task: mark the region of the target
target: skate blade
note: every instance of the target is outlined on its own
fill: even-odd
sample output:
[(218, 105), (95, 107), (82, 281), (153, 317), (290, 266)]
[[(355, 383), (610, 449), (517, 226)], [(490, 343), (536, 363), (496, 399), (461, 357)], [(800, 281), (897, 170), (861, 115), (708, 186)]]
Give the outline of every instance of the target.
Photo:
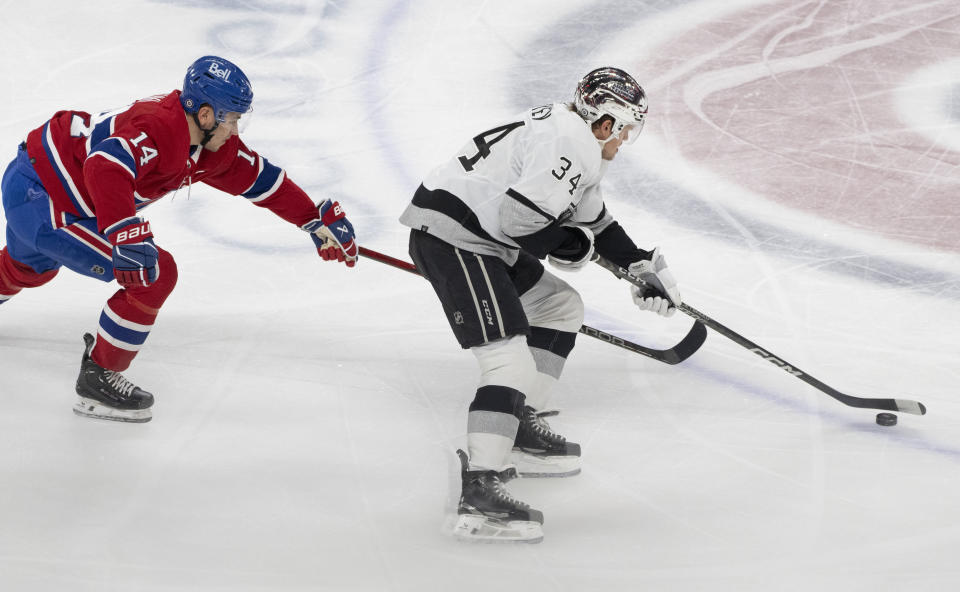
[(548, 456), (544, 457), (514, 449), (510, 454), (509, 462), (514, 465), (519, 476), (526, 478), (538, 478), (542, 477), (555, 478), (574, 476), (581, 472), (581, 456)]
[(512, 521), (506, 522), (479, 515), (460, 515), (454, 529), (453, 535), (459, 540), (467, 542), (494, 543), (525, 543), (532, 544), (541, 542), (543, 538), (542, 525), (536, 522), (522, 521)]
[(73, 407), (73, 411), (76, 415), (86, 417), (114, 421), (137, 423), (142, 423), (149, 422), (152, 418), (152, 413), (150, 409), (132, 410), (122, 410), (113, 408), (91, 399), (80, 397)]

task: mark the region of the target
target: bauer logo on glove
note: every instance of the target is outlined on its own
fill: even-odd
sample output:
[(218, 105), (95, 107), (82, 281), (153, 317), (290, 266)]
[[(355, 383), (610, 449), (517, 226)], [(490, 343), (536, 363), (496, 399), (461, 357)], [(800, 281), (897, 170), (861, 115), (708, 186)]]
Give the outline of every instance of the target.
[(154, 242), (149, 223), (134, 216), (118, 221), (104, 231), (113, 246), (112, 259), (114, 275), (118, 283), (127, 288), (142, 286), (146, 287), (155, 282), (159, 275), (158, 260), (159, 252)]

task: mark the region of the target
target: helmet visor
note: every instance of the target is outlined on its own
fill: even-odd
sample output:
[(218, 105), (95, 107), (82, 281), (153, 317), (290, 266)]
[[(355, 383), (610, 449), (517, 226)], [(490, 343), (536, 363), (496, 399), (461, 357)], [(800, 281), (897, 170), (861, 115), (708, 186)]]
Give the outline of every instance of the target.
[(228, 112), (218, 119), (221, 125), (223, 125), (234, 128), (235, 132), (238, 134), (245, 131), (249, 126), (252, 114), (252, 109), (243, 114), (235, 112)]
[(633, 144), (639, 136), (644, 126), (645, 116), (640, 116), (640, 120), (634, 123), (624, 126), (620, 133), (620, 137), (624, 144)]

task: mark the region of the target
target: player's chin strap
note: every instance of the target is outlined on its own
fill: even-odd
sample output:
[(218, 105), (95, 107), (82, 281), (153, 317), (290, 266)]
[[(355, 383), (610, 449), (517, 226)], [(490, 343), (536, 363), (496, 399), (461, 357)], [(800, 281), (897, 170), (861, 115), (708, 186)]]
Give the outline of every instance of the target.
[(204, 136), (200, 143), (200, 145), (205, 147), (206, 143), (208, 143), (219, 126), (220, 122), (215, 118), (215, 125), (211, 129), (207, 130), (203, 129), (199, 121), (198, 112), (194, 112), (192, 115), (195, 123), (197, 127), (200, 131), (204, 133)]

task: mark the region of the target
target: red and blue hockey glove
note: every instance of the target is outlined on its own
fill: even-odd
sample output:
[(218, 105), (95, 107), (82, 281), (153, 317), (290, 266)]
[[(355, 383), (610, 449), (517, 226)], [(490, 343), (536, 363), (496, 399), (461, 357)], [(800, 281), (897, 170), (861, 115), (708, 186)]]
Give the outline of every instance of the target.
[(149, 223), (138, 217), (134, 216), (122, 220), (108, 227), (105, 232), (113, 246), (112, 258), (114, 275), (120, 285), (124, 287), (148, 286), (156, 280), (159, 274), (158, 261), (158, 250), (154, 242)]
[(319, 218), (313, 220), (300, 227), (304, 230), (311, 233), (311, 237), (316, 245), (319, 255), (325, 260), (344, 262), (348, 267), (352, 267), (356, 264), (358, 253), (353, 226), (346, 217), (339, 203), (328, 199), (318, 205)]

